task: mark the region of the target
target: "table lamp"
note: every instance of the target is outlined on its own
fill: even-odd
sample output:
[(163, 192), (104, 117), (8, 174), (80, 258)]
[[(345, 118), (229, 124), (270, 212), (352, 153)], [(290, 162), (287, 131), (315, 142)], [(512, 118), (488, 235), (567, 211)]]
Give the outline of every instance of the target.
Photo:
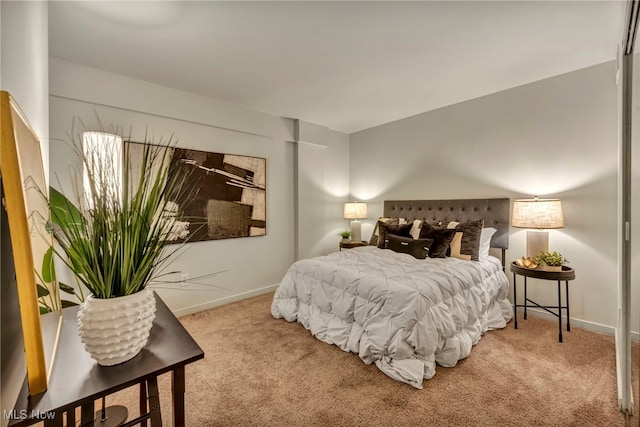
[(561, 201), (558, 199), (539, 199), (537, 196), (533, 199), (519, 199), (514, 201), (512, 220), (511, 225), (514, 227), (532, 229), (536, 230), (528, 230), (526, 239), (527, 251), (526, 256), (530, 258), (535, 259), (540, 252), (549, 252), (549, 232), (543, 230), (563, 228), (564, 226), (563, 215)]
[(344, 219), (351, 220), (351, 239), (358, 242), (362, 241), (361, 230), (361, 223), (359, 219), (367, 219), (367, 204), (362, 202), (351, 202), (349, 203), (345, 203), (344, 208)]

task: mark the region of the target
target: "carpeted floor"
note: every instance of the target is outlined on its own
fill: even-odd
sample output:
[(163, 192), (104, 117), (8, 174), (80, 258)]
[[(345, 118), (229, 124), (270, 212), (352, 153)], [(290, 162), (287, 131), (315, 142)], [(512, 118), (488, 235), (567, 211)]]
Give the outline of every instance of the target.
[[(367, 366), (357, 356), (316, 340), (299, 324), (273, 319), (270, 314), (271, 293), (181, 318), (182, 322), (205, 352), (205, 358), (187, 367), (186, 417), (188, 426), (556, 426), (625, 426), (625, 417), (617, 409), (614, 341), (612, 337), (575, 328), (564, 336), (565, 343), (557, 343), (557, 324), (533, 317), (519, 323), (520, 330), (514, 330), (511, 322), (505, 329), (486, 333), (468, 357), (453, 368), (438, 367), (435, 378), (423, 382), (424, 390), (418, 390), (390, 379), (373, 365)], [(133, 387), (108, 398), (108, 403), (129, 405), (131, 415), (137, 415), (137, 388)], [(171, 425), (169, 374), (159, 379), (164, 425)], [(637, 425), (637, 418), (627, 421)]]

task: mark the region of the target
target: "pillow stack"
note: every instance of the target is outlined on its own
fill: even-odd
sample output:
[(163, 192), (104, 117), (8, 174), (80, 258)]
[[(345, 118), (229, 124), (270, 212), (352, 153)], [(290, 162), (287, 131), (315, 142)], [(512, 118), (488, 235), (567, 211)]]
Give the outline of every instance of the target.
[(387, 236), (392, 235), (406, 237), (410, 237), (410, 231), (413, 224), (393, 224), (389, 222), (378, 222), (378, 236), (377, 247), (383, 249), (387, 247)]
[(378, 246), (380, 223), (391, 225), (402, 225), (407, 223), (405, 218), (390, 218), (380, 217), (377, 222), (375, 226), (370, 240), (368, 245), (374, 246)]
[(419, 259), (423, 259), (427, 257), (436, 258), (444, 258), (449, 256), (464, 260), (478, 261), (482, 258), (489, 256), (491, 238), (497, 230), (493, 228), (483, 228), (483, 219), (461, 223), (451, 221), (445, 228), (440, 224), (434, 225), (418, 220), (408, 223), (403, 218), (380, 218), (377, 223), (370, 244), (383, 249), (390, 249), (396, 252), (407, 253)]
[(433, 258), (445, 258), (449, 250), (451, 242), (455, 234), (455, 230), (448, 229), (430, 225), (427, 223), (423, 223), (420, 229), (419, 238), (429, 238), (433, 240), (433, 243), (430, 250), (429, 256)]

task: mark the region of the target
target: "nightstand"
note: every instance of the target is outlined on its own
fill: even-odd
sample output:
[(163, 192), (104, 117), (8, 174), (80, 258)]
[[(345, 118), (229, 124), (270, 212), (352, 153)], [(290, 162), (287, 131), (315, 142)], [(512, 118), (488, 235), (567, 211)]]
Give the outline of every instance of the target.
[[(575, 279), (575, 270), (567, 266), (562, 266), (562, 271), (549, 271), (537, 269), (530, 269), (518, 266), (515, 262), (511, 262), (510, 269), (514, 276), (514, 328), (518, 329), (517, 316), (517, 307), (524, 307), (524, 319), (527, 320), (527, 308), (540, 308), (559, 318), (559, 342), (563, 342), (562, 329), (562, 309), (566, 310), (567, 324), (567, 331), (570, 331), (569, 302), (569, 287), (568, 282)], [(558, 301), (558, 306), (543, 306), (527, 298), (527, 278), (532, 278), (546, 280), (557, 281)], [(524, 304), (517, 304), (517, 276), (524, 276)], [(565, 306), (562, 305), (561, 298), (561, 282), (565, 281)], [(557, 313), (550, 310), (551, 309), (557, 309)]]
[(350, 241), (341, 241), (339, 245), (339, 249), (342, 250), (343, 248), (345, 249), (349, 249), (357, 247), (366, 246), (368, 245), (368, 242), (364, 241), (352, 241), (348, 240)]

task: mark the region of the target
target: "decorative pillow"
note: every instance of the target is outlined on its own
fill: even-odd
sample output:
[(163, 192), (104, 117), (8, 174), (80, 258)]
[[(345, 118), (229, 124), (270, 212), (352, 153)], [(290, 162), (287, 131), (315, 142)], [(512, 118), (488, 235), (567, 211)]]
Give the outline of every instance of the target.
[(498, 230), (492, 227), (483, 228), (481, 232), (480, 240), (479, 253), (479, 259), (485, 258), (489, 256), (489, 252), (492, 235), (493, 236)]
[(405, 237), (392, 234), (387, 234), (387, 243), (386, 248), (396, 252), (409, 254), (418, 259), (425, 259), (429, 253), (429, 250), (434, 240), (429, 238), (415, 239), (411, 237)]
[(392, 224), (403, 224), (407, 221), (403, 218), (390, 218), (380, 217), (377, 221), (370, 239), (369, 244), (371, 246), (377, 246), (378, 240), (379, 229), (378, 225), (381, 221), (385, 223), (389, 222)]
[(445, 258), (450, 247), (450, 243), (456, 233), (456, 229), (447, 229), (437, 228), (425, 222), (422, 225), (419, 238), (429, 238), (434, 240), (430, 248), (428, 256), (432, 258)]
[(470, 221), (456, 225), (455, 230), (462, 233), (461, 242), (460, 254), (471, 256), (471, 260), (478, 261), (479, 259), (480, 238), (484, 221), (482, 220)]
[(370, 246), (377, 246), (378, 241), (379, 229), (379, 225), (382, 221), (382, 223), (397, 224), (399, 223), (399, 218), (388, 218), (380, 217), (376, 223), (369, 243)]
[(390, 224), (388, 220), (387, 222), (378, 222), (378, 238), (377, 247), (382, 249), (386, 248), (386, 238), (388, 234), (394, 234), (398, 236), (407, 237), (411, 237), (410, 232), (412, 224)]
[(462, 239), (464, 232), (456, 232), (450, 244), (450, 256), (463, 260), (468, 261), (472, 260), (470, 255), (461, 254), (461, 245)]
[(417, 219), (413, 221), (413, 223), (412, 227), (410, 231), (410, 235), (415, 239), (419, 239), (420, 235), (420, 231), (423, 221)]

